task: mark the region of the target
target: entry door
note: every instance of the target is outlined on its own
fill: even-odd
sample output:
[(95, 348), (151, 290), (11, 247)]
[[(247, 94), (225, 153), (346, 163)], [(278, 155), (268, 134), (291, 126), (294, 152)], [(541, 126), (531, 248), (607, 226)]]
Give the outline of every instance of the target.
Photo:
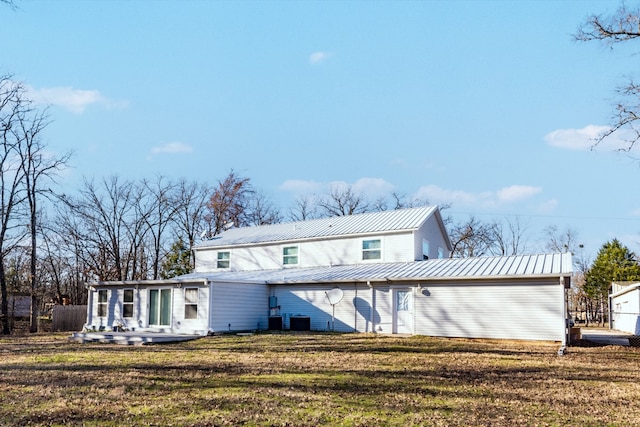
[(409, 289), (399, 289), (394, 291), (394, 297), (395, 301), (394, 308), (394, 320), (395, 322), (394, 333), (413, 334), (413, 304), (412, 291)]
[(169, 326), (171, 319), (171, 289), (151, 289), (149, 292), (149, 325), (158, 326)]

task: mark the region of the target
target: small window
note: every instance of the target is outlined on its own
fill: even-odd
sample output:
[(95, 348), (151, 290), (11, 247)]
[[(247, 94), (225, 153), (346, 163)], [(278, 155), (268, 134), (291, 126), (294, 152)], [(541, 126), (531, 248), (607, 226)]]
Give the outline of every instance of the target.
[(430, 251), (429, 241), (424, 239), (423, 238), (422, 245), (423, 260), (428, 260), (429, 258), (429, 249)]
[(123, 318), (129, 318), (133, 317), (134, 309), (134, 289), (125, 289), (123, 297)]
[(443, 259), (444, 257), (444, 251), (442, 247), (438, 247), (438, 259)]
[(98, 310), (97, 311), (98, 317), (106, 317), (107, 315), (107, 290), (98, 290), (98, 307), (97, 305)]
[(224, 268), (229, 268), (230, 266), (230, 252), (218, 252), (217, 255), (217, 268), (221, 269)]
[(370, 260), (381, 259), (381, 242), (380, 238), (375, 240), (364, 240), (362, 243), (362, 260)]
[(185, 288), (184, 293), (185, 291), (185, 319), (198, 319), (198, 288)]
[(298, 248), (297, 246), (294, 246), (290, 247), (284, 247), (283, 250), (283, 264), (286, 265), (296, 265), (299, 263), (298, 252)]

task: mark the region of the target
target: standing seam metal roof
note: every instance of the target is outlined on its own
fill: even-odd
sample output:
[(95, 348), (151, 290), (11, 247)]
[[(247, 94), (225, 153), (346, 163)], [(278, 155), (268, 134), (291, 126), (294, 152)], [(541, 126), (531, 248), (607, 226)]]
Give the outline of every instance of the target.
[(231, 228), (210, 240), (197, 244), (195, 248), (221, 247), (234, 245), (251, 244), (281, 241), (292, 241), (306, 239), (390, 231), (413, 230), (417, 229), (432, 215), (438, 210), (436, 206), (421, 207), (334, 217), (303, 221), (248, 227)]
[(573, 272), (571, 253), (556, 253), (552, 254), (520, 255), (503, 257), (482, 257), (426, 260), (406, 263), (388, 263), (348, 265), (326, 267), (292, 268), (273, 270), (245, 271), (228, 271), (190, 274), (173, 279), (184, 282), (207, 279), (211, 281), (267, 283), (272, 284), (288, 284), (375, 281), (396, 280), (420, 280), (429, 281), (463, 279), (477, 279), (524, 278), (567, 276)]

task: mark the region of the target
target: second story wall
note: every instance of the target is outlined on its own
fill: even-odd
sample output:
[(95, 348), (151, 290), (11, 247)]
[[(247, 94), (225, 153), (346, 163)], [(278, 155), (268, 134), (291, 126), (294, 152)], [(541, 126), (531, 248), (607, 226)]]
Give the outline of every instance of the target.
[(446, 231), (441, 229), (439, 221), (435, 216), (430, 216), (425, 223), (415, 232), (414, 247), (415, 259), (416, 261), (425, 259), (424, 255), (428, 255), (428, 259), (449, 258), (450, 254), (449, 245), (444, 234)]
[[(416, 260), (416, 240), (413, 231), (402, 232), (300, 241), (284, 242), (227, 248), (201, 248), (196, 251), (196, 272), (207, 272), (222, 269), (237, 271), (304, 267), (342, 265), (383, 262), (410, 262)], [(435, 246), (440, 241), (427, 233), (432, 239)], [(422, 234), (420, 234), (419, 244), (422, 251)]]

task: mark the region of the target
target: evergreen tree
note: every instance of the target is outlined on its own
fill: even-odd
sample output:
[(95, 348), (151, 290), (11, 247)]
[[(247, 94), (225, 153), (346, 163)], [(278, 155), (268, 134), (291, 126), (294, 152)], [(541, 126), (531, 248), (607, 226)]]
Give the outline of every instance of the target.
[(590, 269), (586, 272), (583, 290), (590, 299), (599, 303), (602, 314), (606, 313), (605, 308), (608, 304), (608, 294), (611, 282), (640, 280), (640, 265), (637, 260), (635, 255), (628, 248), (624, 246), (616, 239), (604, 244), (601, 248), (595, 260)]
[(162, 264), (162, 268), (160, 274), (161, 278), (166, 279), (181, 275), (190, 273), (192, 271), (190, 251), (184, 241), (181, 238), (174, 242), (166, 258)]

